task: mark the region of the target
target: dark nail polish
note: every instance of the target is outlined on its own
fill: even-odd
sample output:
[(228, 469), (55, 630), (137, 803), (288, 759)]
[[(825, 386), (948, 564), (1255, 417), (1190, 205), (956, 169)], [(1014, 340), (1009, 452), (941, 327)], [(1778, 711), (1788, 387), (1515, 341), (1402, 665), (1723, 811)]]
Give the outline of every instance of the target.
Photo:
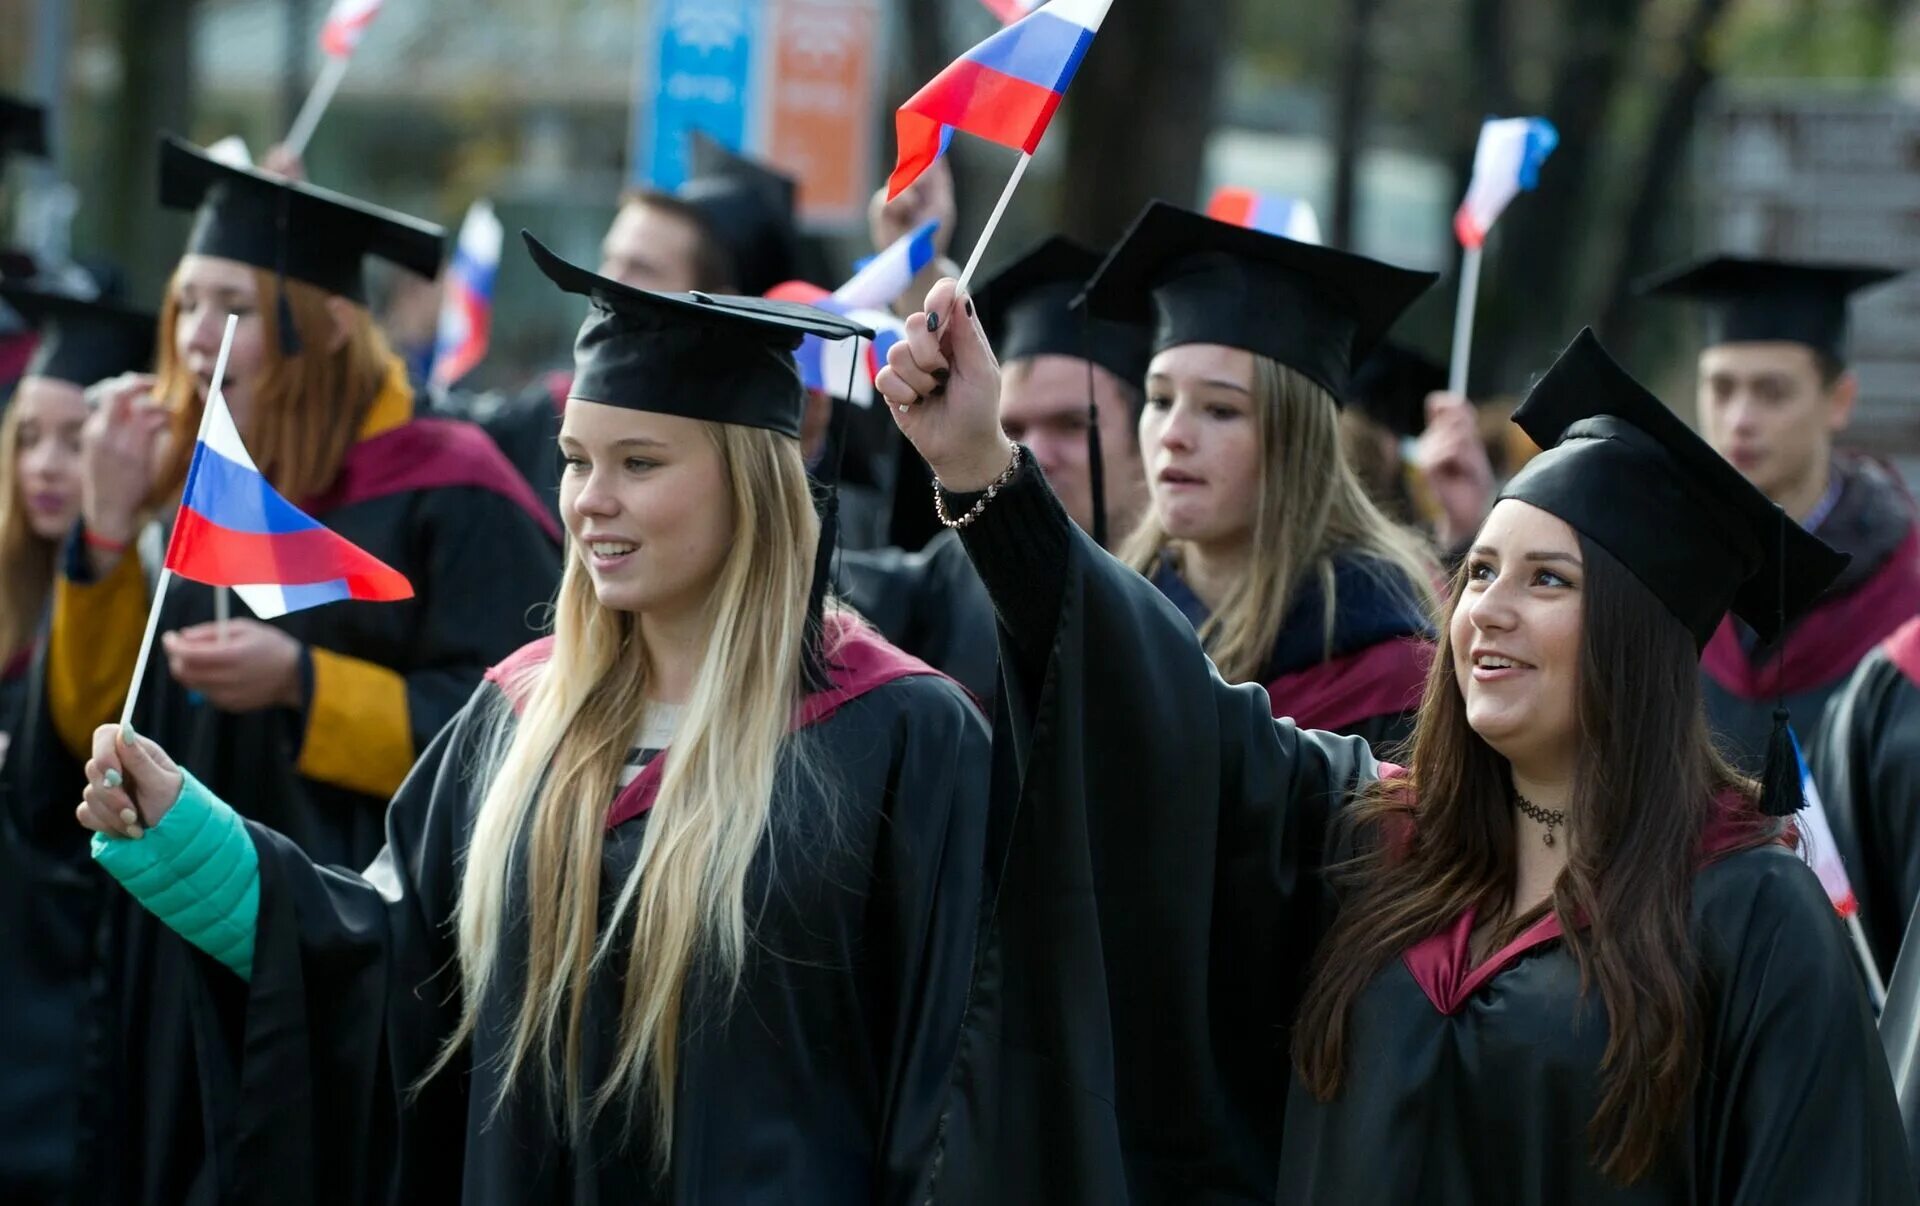
[(949, 378), (950, 374), (950, 370), (946, 369), (939, 369), (934, 371), (931, 375), (936, 382), (945, 383)]
[(937, 331), (939, 322), (939, 317), (937, 313), (928, 313), (926, 321), (927, 330), (931, 333)]
[(942, 397), (946, 393), (947, 387), (944, 383), (935, 386), (930, 395), (932, 397)]
[(972, 317), (974, 312), (970, 298), (964, 302), (964, 310), (968, 317)]

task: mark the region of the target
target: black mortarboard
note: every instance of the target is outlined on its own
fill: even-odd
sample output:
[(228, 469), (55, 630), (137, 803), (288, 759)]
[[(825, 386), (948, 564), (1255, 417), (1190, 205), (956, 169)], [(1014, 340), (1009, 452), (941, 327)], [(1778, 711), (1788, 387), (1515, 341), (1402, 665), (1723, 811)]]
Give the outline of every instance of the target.
[(1639, 289), (1650, 295), (1692, 299), (1704, 305), (1708, 346), (1748, 342), (1790, 342), (1804, 345), (1839, 362), (1845, 363), (1849, 300), (1853, 293), (1900, 276), (1901, 271), (1874, 266), (1813, 264), (1722, 256), (1681, 267), (1642, 282)]
[(656, 292), (630, 287), (567, 262), (523, 230), (523, 238), (536, 265), (564, 291), (588, 297), (593, 306), (574, 344), (576, 368), (570, 398), (709, 421), (765, 428), (798, 437), (806, 395), (793, 355), (806, 333), (833, 340), (859, 335), (870, 339), (873, 332), (845, 318), (811, 306), (756, 298)]
[(1093, 316), (1152, 324), (1152, 352), (1191, 343), (1214, 343), (1241, 348), (1286, 365), (1321, 385), (1337, 401), (1347, 396), (1352, 366), (1365, 358), (1403, 311), (1437, 279), (1437, 274), (1402, 269), (1372, 259), (1227, 223), (1160, 201), (1150, 203), (1089, 284), (1085, 302)]
[(167, 208), (198, 211), (184, 253), (215, 256), (249, 264), (364, 304), (363, 258), (371, 255), (430, 278), (439, 273), (445, 232), (437, 225), (308, 184), (217, 161), (181, 139), (166, 134), (160, 146), (160, 201)]
[(0, 298), (17, 311), (38, 334), (38, 342), (22, 376), (54, 378), (84, 388), (109, 377), (147, 369), (153, 361), (157, 340), (157, 317), (105, 302), (85, 299), (13, 285), (0, 285)]
[(797, 183), (790, 177), (735, 152), (700, 130), (690, 133), (690, 175), (675, 195), (700, 213), (710, 232), (727, 253), (734, 271), (733, 287), (743, 294), (759, 295), (796, 275), (799, 239), (796, 222)]
[(1402, 344), (1388, 340), (1380, 344), (1353, 372), (1346, 400), (1353, 407), (1400, 437), (1416, 436), (1426, 428), (1426, 401), (1429, 394), (1446, 389), (1448, 381), (1446, 369), (1428, 356)]
[(1730, 609), (1769, 643), (1824, 592), (1849, 560), (1788, 519), (1780, 509), (1669, 409), (1614, 362), (1589, 330), (1582, 332), (1531, 390), (1512, 418), (1543, 451), (1508, 483), (1500, 497), (1521, 499), (1555, 515), (1607, 550), (1665, 604), (1703, 647)]
[(1145, 380), (1149, 359), (1147, 330), (1143, 324), (1091, 318), (1072, 304), (1102, 264), (1101, 254), (1064, 237), (1054, 236), (1036, 245), (979, 287), (972, 295), (982, 326), (1001, 363), (1039, 355), (1057, 355), (1092, 361), (1135, 388)]
[(45, 157), (48, 153), (44, 107), (17, 97), (0, 94), (0, 160), (11, 154)]

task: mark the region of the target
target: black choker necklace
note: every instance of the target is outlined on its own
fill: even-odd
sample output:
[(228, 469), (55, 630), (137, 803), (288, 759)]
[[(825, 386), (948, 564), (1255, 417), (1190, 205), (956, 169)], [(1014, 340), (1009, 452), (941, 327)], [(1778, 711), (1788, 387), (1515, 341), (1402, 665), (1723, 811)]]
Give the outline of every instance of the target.
[(1515, 800), (1520, 811), (1530, 819), (1544, 826), (1546, 830), (1543, 836), (1543, 844), (1550, 847), (1555, 844), (1554, 829), (1565, 822), (1566, 814), (1564, 810), (1550, 810), (1539, 807), (1523, 796), (1515, 792)]

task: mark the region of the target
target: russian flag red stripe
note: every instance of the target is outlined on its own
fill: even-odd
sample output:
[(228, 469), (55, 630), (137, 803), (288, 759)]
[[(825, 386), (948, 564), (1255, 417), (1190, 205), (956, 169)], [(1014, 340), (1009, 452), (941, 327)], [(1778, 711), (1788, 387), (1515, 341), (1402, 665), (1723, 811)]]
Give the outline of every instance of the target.
[(289, 533), (242, 532), (222, 527), (185, 506), (178, 513), (166, 556), (166, 565), (184, 577), (213, 586), (237, 586), (253, 584), (308, 585), (339, 580), (346, 582), (351, 598), (381, 601), (409, 598), (413, 591), (404, 576), (327, 528), (317, 527)]

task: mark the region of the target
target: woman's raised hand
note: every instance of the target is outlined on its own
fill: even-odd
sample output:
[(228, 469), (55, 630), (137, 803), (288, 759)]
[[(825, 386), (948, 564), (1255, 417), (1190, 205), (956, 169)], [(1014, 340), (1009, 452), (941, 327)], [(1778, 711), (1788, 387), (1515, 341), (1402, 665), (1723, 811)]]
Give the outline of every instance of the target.
[(126, 374), (92, 386), (86, 393), (92, 410), (82, 429), (82, 514), (89, 532), (123, 545), (133, 539), (158, 466), (159, 448), (170, 421), (170, 413), (150, 400), (155, 378), (146, 374)]
[(986, 488), (1007, 468), (1014, 451), (999, 422), (999, 368), (969, 298), (958, 295), (957, 281), (942, 278), (927, 295), (924, 309), (906, 320), (907, 337), (889, 350), (887, 363), (875, 380), (898, 426), (949, 492), (970, 492)]
[(97, 727), (93, 740), (93, 755), (85, 765), (87, 783), (76, 815), (80, 824), (90, 830), (132, 840), (143, 836), (145, 829), (157, 824), (179, 799), (185, 780), (179, 768), (159, 745), (115, 723)]

